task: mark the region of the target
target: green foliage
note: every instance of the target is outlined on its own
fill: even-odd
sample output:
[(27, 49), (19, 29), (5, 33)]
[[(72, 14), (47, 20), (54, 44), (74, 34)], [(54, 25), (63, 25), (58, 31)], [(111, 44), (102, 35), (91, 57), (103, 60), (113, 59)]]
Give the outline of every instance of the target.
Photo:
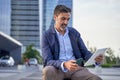
[(116, 58), (114, 54), (113, 55), (114, 51), (110, 48), (108, 48), (108, 51), (107, 49), (106, 54), (109, 56), (105, 56), (106, 62), (108, 64), (115, 64), (116, 62)]
[(102, 64), (101, 66), (105, 68), (109, 68), (112, 67), (112, 64)]
[(39, 51), (38, 51), (34, 48), (32, 47), (35, 45), (32, 44), (28, 46), (27, 46), (26, 50), (23, 54), (23, 58), (22, 56), (23, 62), (25, 62), (25, 59), (36, 58), (37, 59), (39, 64), (42, 64), (42, 57), (40, 55)]
[(109, 56), (111, 60), (115, 58), (114, 53), (113, 55), (114, 51), (110, 48), (108, 48), (106, 52)]
[(106, 63), (111, 64), (115, 64), (116, 62), (116, 58), (114, 58), (116, 57), (112, 58), (108, 56), (105, 56), (106, 62)]

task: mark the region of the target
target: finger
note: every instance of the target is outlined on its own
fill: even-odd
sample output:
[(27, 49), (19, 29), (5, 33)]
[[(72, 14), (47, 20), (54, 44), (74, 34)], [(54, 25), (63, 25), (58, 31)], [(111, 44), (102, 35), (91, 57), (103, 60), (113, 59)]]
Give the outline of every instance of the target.
[(77, 62), (73, 63), (72, 62), (71, 66), (76, 67), (79, 65), (75, 63)]
[(76, 63), (76, 60), (69, 60), (71, 61), (69, 62)]
[(71, 68), (72, 72), (73, 71), (80, 69), (80, 67), (79, 66)]
[(101, 54), (97, 57), (103, 57), (103, 55)]
[(97, 62), (101, 62), (103, 60), (100, 58), (96, 58), (95, 61)]
[(70, 70), (71, 71), (77, 70), (79, 68), (75, 67), (71, 67)]
[(98, 56), (94, 59), (103, 59), (103, 56)]

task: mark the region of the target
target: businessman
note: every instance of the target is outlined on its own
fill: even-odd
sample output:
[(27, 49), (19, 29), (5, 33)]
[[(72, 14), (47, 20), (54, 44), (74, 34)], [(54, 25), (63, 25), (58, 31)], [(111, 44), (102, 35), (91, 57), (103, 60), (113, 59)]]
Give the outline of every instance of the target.
[[(69, 8), (64, 5), (57, 5), (54, 10), (54, 19), (55, 23), (51, 26), (50, 27), (44, 34), (42, 40), (42, 54), (44, 67), (42, 71), (42, 80), (62, 80), (66, 79), (77, 80), (102, 80), (101, 78), (94, 74), (93, 74), (90, 72), (81, 64), (78, 65), (76, 62), (77, 59), (81, 58), (85, 61), (86, 61), (91, 57), (92, 53), (88, 51), (83, 41), (79, 32), (73, 28), (72, 27), (68, 27), (67, 25), (71, 16), (71, 9)], [(100, 55), (95, 58), (96, 62), (96, 63), (100, 63), (103, 59), (103, 57), (104, 56)]]

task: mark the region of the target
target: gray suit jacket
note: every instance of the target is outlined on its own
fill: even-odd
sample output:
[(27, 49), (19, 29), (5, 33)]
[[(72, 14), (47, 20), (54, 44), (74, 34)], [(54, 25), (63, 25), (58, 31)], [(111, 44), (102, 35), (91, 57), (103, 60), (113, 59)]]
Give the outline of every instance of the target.
[[(59, 69), (61, 69), (61, 65), (62, 61), (59, 60), (59, 54), (60, 48), (59, 44), (60, 44), (58, 40), (57, 34), (53, 26), (51, 26), (44, 34), (42, 40), (42, 52), (43, 62), (44, 66), (53, 66)], [(80, 35), (78, 31), (77, 31), (73, 28), (72, 27), (68, 27), (69, 32), (68, 35), (69, 35), (73, 50), (73, 53), (76, 59), (81, 58), (82, 58), (86, 61), (90, 58), (92, 54), (89, 52), (84, 44), (83, 40), (82, 40)]]

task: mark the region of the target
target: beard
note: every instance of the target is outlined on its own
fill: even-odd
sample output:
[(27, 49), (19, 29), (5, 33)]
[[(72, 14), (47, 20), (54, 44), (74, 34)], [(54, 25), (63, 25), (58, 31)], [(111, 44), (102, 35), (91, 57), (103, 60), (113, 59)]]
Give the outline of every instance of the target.
[(67, 26), (67, 24), (62, 24), (60, 27), (61, 32), (62, 31), (65, 31)]

